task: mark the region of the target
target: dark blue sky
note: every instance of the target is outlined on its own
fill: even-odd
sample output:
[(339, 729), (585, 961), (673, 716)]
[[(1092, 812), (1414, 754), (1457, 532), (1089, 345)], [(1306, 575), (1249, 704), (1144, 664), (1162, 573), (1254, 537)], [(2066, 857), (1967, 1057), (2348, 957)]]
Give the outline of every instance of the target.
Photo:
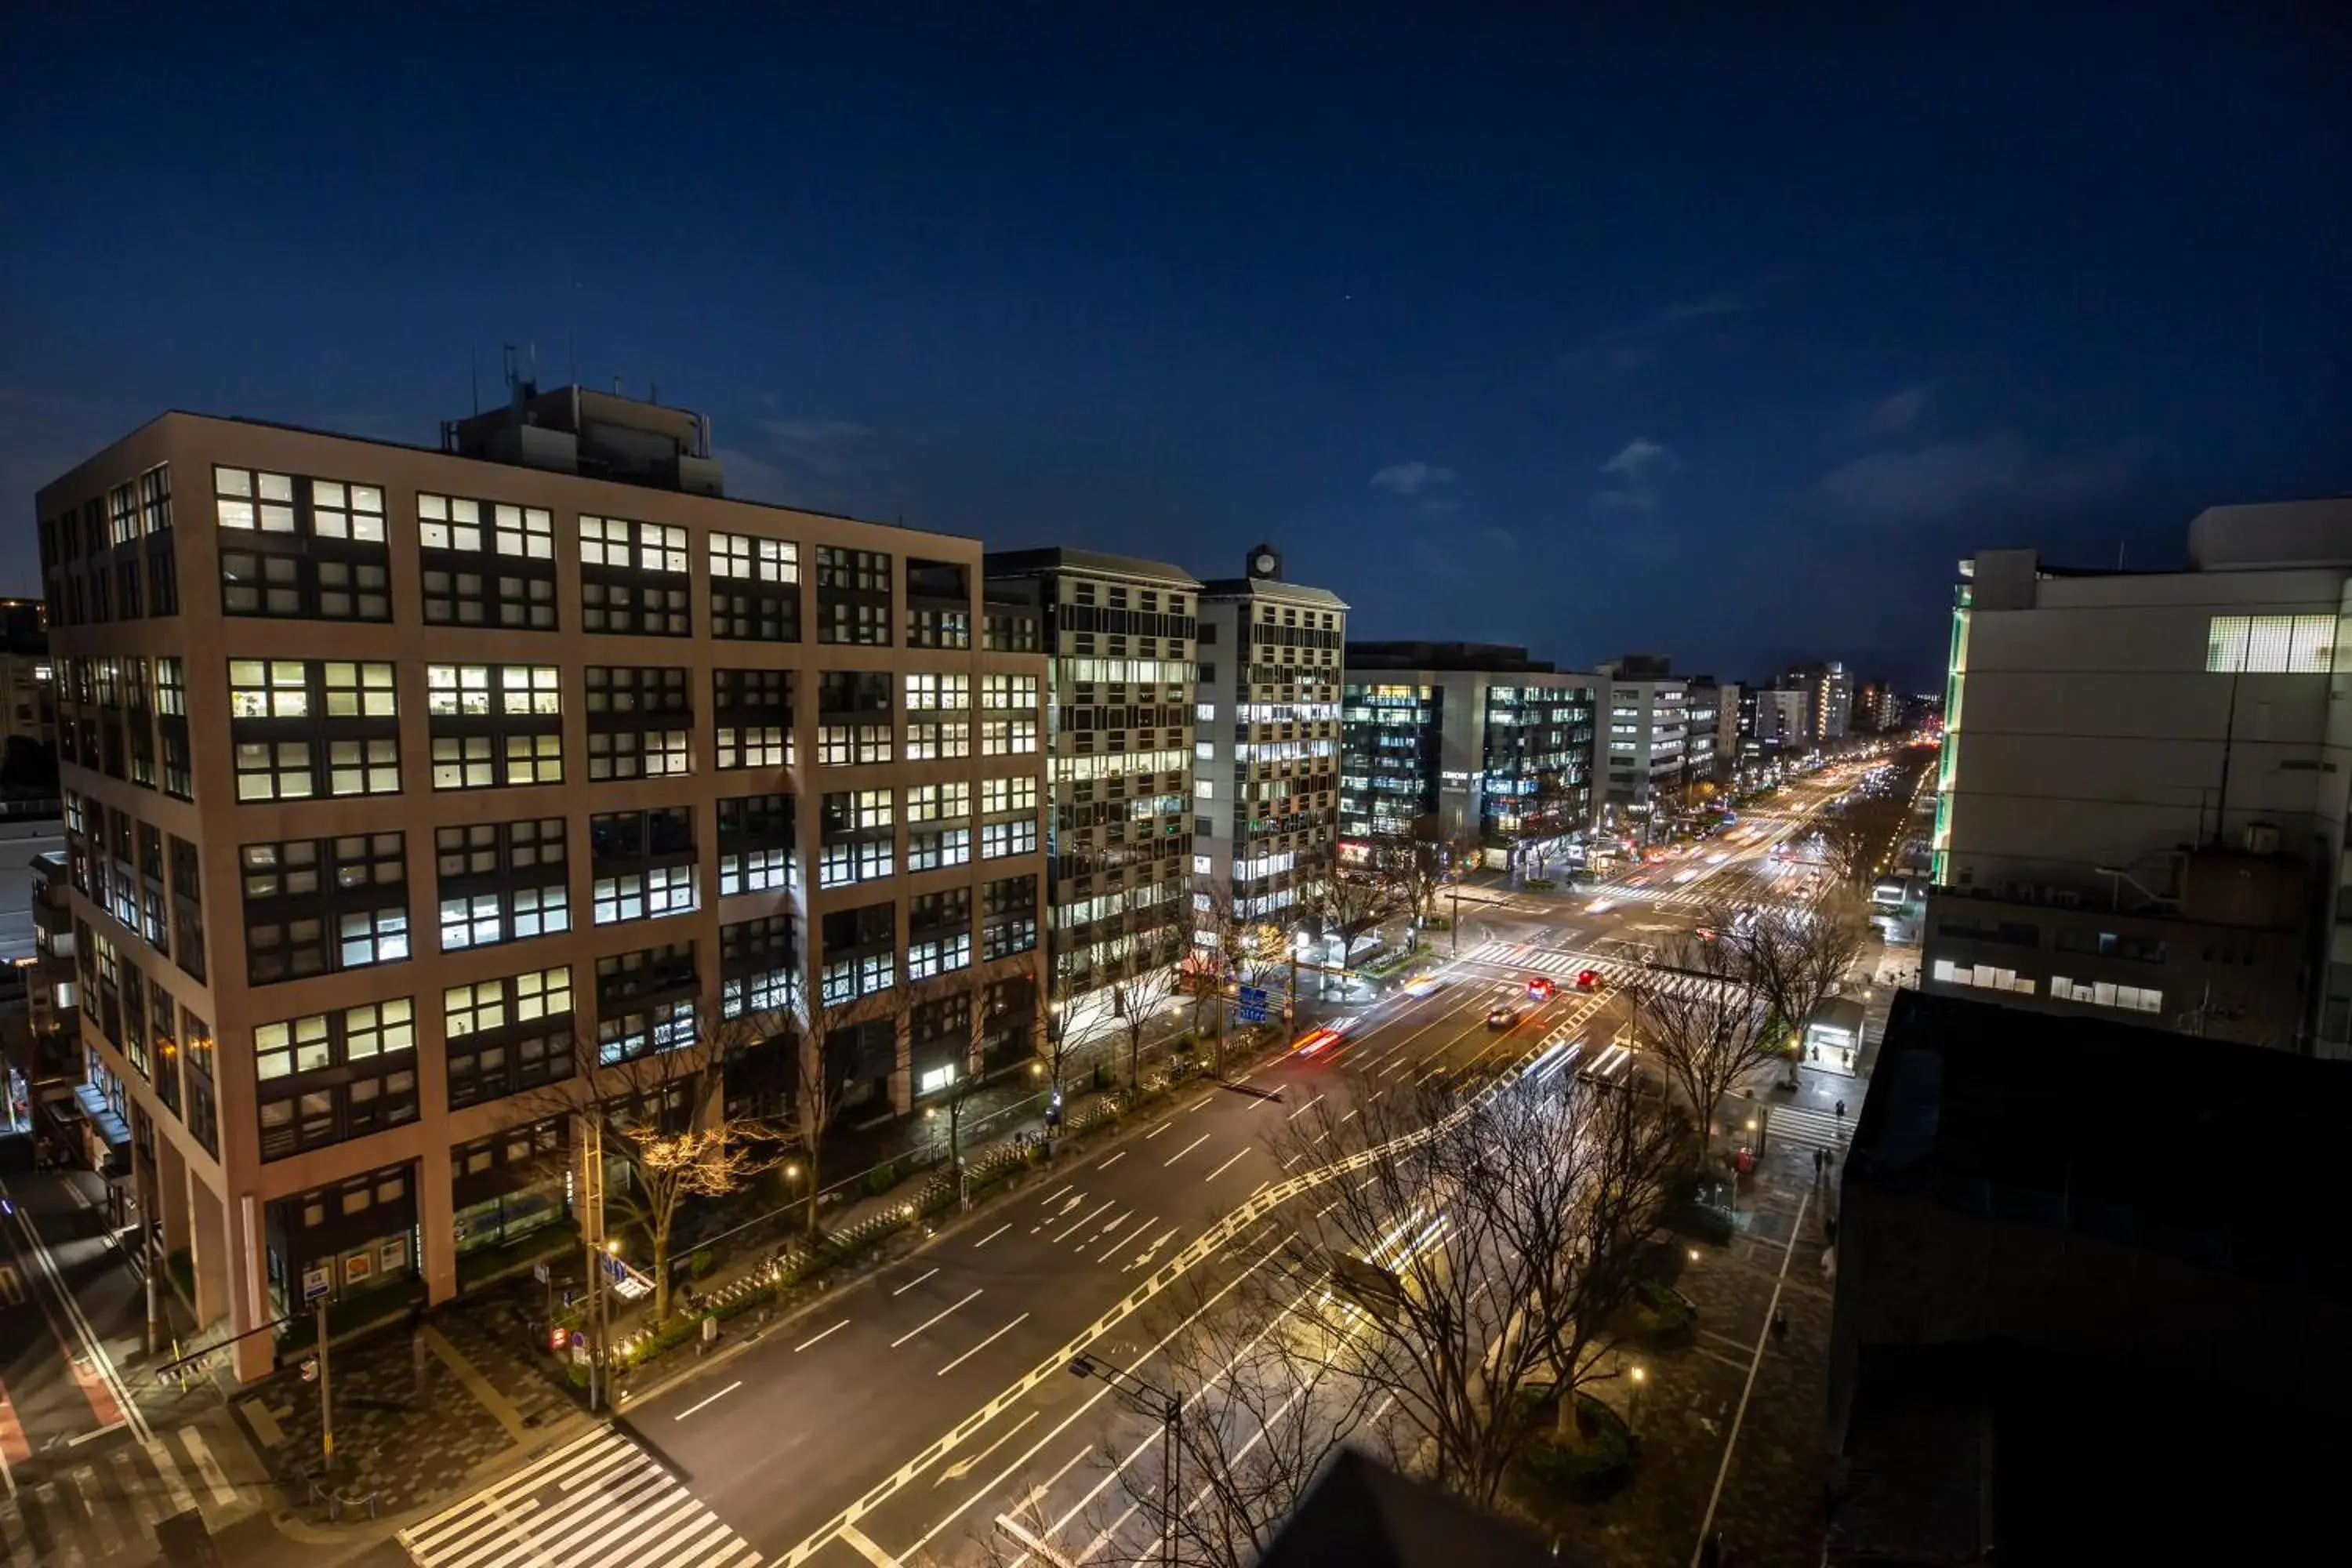
[(2097, 5), (2077, 17), (1918, 28), (1832, 4), (1800, 30), (1730, 29), (1635, 6), (1611, 26), (1509, 20), (1286, 6), (1282, 23), (1183, 7), (838, 6), (754, 26), (688, 26), (717, 7), (322, 7), (320, 18), (15, 7), (0, 68), (0, 587), (36, 585), (30, 490), (167, 405), (424, 441), (470, 405), (468, 352), (494, 383), (501, 342), (536, 342), (542, 380), (612, 381), (710, 413), (733, 492), (982, 535), (992, 545), (1077, 542), (1226, 573), (1261, 535), (1354, 604), (1359, 635), (1507, 638), (1578, 665), (1638, 647), (1737, 679), (1806, 653), (1922, 682), (1939, 666), (1953, 559), (1976, 546), (2028, 542), (2075, 562), (2171, 563), (2200, 505), (2352, 489), (2347, 87), (2341, 43), (2278, 8)]

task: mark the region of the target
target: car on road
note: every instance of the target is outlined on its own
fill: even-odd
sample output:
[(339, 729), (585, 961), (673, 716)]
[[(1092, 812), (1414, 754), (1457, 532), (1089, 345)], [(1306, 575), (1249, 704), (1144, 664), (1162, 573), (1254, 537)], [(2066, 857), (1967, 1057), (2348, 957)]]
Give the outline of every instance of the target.
[(1537, 1001), (1549, 1000), (1556, 993), (1557, 987), (1555, 981), (1544, 976), (1534, 976), (1527, 981), (1527, 994), (1530, 1000)]
[(1405, 994), (1417, 999), (1423, 998), (1434, 994), (1445, 984), (1445, 980), (1436, 975), (1421, 975), (1408, 982), (1402, 988)]
[(1489, 1011), (1486, 1026), (1491, 1030), (1506, 1030), (1514, 1026), (1522, 1017), (1525, 1008), (1516, 1002), (1499, 1004)]
[(1591, 969), (1585, 969), (1579, 972), (1574, 982), (1576, 988), (1580, 992), (1589, 993), (1597, 990), (1601, 983), (1601, 976), (1598, 971)]
[(1300, 1057), (1313, 1057), (1329, 1049), (1344, 1040), (1354, 1020), (1350, 1018), (1341, 1018), (1308, 1030), (1294, 1043), (1294, 1055)]

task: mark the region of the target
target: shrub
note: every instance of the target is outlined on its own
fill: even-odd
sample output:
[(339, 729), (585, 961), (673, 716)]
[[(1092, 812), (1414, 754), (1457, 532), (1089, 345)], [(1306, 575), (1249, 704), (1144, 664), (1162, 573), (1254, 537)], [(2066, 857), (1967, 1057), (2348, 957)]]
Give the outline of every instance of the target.
[(895, 1163), (886, 1162), (867, 1172), (865, 1180), (868, 1194), (877, 1196), (887, 1192), (897, 1184), (898, 1173)]
[(1681, 1342), (1690, 1339), (1695, 1331), (1697, 1310), (1688, 1298), (1670, 1287), (1655, 1281), (1644, 1281), (1637, 1287), (1633, 1315), (1634, 1332), (1655, 1346)]
[(1555, 890), (1557, 884), (1554, 879), (1547, 878), (1529, 879), (1525, 884), (1526, 889), (1530, 891), (1546, 892)]
[(1538, 1481), (1583, 1502), (1599, 1501), (1614, 1494), (1629, 1483), (1638, 1446), (1616, 1413), (1596, 1399), (1578, 1394), (1574, 1409), (1580, 1442), (1564, 1447), (1544, 1434), (1530, 1438), (1522, 1456), (1522, 1467)]
[(712, 1250), (707, 1247), (695, 1250), (688, 1258), (688, 1272), (691, 1279), (699, 1279), (707, 1276), (715, 1266), (717, 1259)]

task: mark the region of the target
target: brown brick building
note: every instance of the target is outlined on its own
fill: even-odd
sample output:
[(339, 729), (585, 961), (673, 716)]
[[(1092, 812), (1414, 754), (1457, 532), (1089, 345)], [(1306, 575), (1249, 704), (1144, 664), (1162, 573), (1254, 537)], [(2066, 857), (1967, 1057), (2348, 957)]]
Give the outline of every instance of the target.
[[(789, 1031), (761, 1039), (719, 1025), (873, 992), (902, 999), (826, 1048), (871, 1104), (902, 1112), (960, 1076), (1030, 1053), (1037, 1025), (1045, 671), (1032, 611), (984, 604), (977, 541), (724, 500), (697, 416), (578, 389), (521, 386), (509, 406), (446, 426), (441, 451), (175, 412), (152, 421), (42, 490), (37, 504), (53, 639), (82, 1032), (92, 1081), (132, 1127), (138, 1183), (172, 1247), (191, 1254), (197, 1315), (218, 1333), (265, 1325), (299, 1301), (303, 1273), (327, 1268), (337, 1294), (401, 1285), (440, 1301), (458, 1289), (458, 1258), (562, 1215), (572, 1184), (544, 1173), (562, 1125), (526, 1126), (532, 1089), (568, 1070), (567, 1042), (593, 1037), (604, 1061), (672, 1049), (705, 1055), (694, 1114), (781, 1109), (796, 1076)], [(240, 1343), (245, 1375), (268, 1369), (269, 1336)]]

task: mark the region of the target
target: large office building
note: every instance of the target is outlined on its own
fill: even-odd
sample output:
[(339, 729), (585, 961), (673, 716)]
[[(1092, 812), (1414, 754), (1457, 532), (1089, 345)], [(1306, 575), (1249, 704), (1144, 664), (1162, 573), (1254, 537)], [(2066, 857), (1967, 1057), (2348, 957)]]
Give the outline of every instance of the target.
[(1034, 617), (1047, 654), (1048, 909), (1053, 1026), (1076, 1037), (1101, 1028), (1112, 1018), (1111, 984), (1123, 976), (1180, 961), (1188, 953), (1193, 843), (1195, 648), (1201, 584), (1179, 568), (1151, 561), (1078, 549), (1050, 548), (992, 553), (985, 560), (992, 613)]
[(1348, 645), (1341, 726), (1340, 840), (1343, 858), (1364, 860), (1380, 840), (1410, 833), (1427, 824), (1448, 844), (1475, 839), (1487, 864), (1505, 868), (1525, 855), (1546, 868), (1579, 859), (1593, 812), (1594, 678), (1530, 658), (1524, 648), (1498, 645), (1415, 642), (1358, 642)]
[(1801, 664), (1787, 670), (1778, 684), (1782, 690), (1801, 694), (1803, 711), (1801, 737), (1812, 747), (1828, 746), (1844, 739), (1851, 726), (1854, 692), (1851, 675), (1842, 662), (1832, 660)]
[(887, 1111), (1034, 1047), (1045, 670), (1031, 610), (987, 605), (976, 541), (726, 500), (696, 415), (583, 390), (515, 384), (507, 405), (446, 426), (437, 451), (175, 411), (157, 417), (41, 490), (37, 507), (56, 666), (79, 1017), (90, 1082), (129, 1118), (142, 1188), (170, 1247), (189, 1253), (196, 1316), (251, 1377), (270, 1366), (270, 1324), (320, 1280), (337, 1296), (398, 1286), (438, 1302), (457, 1290), (459, 1257), (559, 1215), (572, 1188), (557, 1166), (570, 1129), (541, 1088), (572, 1076), (574, 1040), (606, 1066), (671, 1050), (698, 1058), (671, 1118), (778, 1110), (795, 1086), (794, 1017), (871, 996), (870, 1018), (825, 1032), (826, 1077)]
[(2025, 549), (1983, 552), (1963, 564), (1953, 620), (1922, 977), (1927, 989), (2087, 1016), (2121, 1018), (2221, 1038), (2342, 1055), (2352, 1049), (2352, 872), (2345, 858), (2347, 778), (2352, 778), (2352, 711), (2338, 695), (2347, 672), (2338, 634), (2352, 583), (2352, 501), (2212, 508), (2193, 521), (2186, 571), (2061, 570)]
[(1596, 667), (1597, 703), (1592, 769), (1601, 812), (1611, 829), (1640, 839), (1662, 833), (1671, 814), (1681, 806), (1690, 776), (1688, 681), (1672, 675), (1668, 659), (1655, 655), (1631, 655)]
[(1264, 543), (1248, 552), (1243, 577), (1206, 581), (1202, 588), (1198, 705), (1201, 764), (1195, 780), (1194, 891), (1213, 901), (1228, 897), (1241, 916), (1278, 921), (1311, 898), (1333, 872), (1337, 849), (1341, 662), (1348, 605), (1328, 590), (1286, 582), (1279, 552)]

